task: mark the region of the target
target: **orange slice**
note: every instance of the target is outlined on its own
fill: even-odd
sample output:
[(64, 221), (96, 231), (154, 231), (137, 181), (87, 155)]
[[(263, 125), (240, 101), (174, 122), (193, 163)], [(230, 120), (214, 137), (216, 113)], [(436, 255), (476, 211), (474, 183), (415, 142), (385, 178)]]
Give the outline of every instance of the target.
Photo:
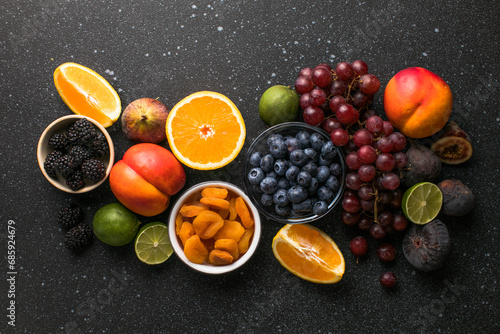
[(295, 275), (305, 280), (316, 283), (328, 284), (335, 283), (341, 280), (345, 270), (345, 264), (343, 256), (335, 243), (329, 236), (319, 229), (307, 224), (287, 224), (280, 230), (274, 238), (272, 246), (274, 255), (281, 264), (285, 268)]
[(168, 116), (166, 124), (166, 132), (170, 148), (179, 161), (191, 168), (201, 170), (210, 170), (222, 167), (234, 160), (243, 147), (246, 134), (246, 130), (243, 118), (234, 103), (225, 96), (216, 92), (203, 91), (192, 94), (183, 99), (172, 108)]
[(95, 120), (105, 127), (109, 127), (119, 118), (121, 111), (121, 102), (117, 93), (109, 83), (100, 75), (91, 69), (75, 63), (68, 62), (61, 65), (54, 70), (54, 81), (56, 88), (64, 102), (75, 114), (87, 116)]

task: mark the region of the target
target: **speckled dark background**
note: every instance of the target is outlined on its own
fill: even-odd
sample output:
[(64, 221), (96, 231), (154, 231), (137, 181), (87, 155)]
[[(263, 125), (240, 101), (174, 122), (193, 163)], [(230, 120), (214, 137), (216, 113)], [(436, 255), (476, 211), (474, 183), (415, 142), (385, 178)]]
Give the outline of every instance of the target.
[[(402, 333), (500, 333), (499, 246), (500, 241), (498, 207), (500, 127), (499, 88), (499, 6), (493, 1), (206, 1), (133, 1), (19, 0), (0, 3), (1, 96), (0, 139), (0, 245), (1, 269), (7, 277), (7, 224), (10, 219), (16, 223), (16, 328), (7, 325), (8, 285), (5, 278), (0, 280), (0, 333)], [(298, 279), (279, 265), (271, 251), (271, 240), (282, 225), (265, 220), (260, 246), (251, 261), (235, 272), (224, 276), (207, 276), (189, 269), (175, 255), (161, 266), (149, 267), (137, 260), (131, 245), (113, 249), (97, 241), (83, 255), (75, 256), (63, 246), (63, 233), (56, 221), (56, 210), (72, 200), (84, 207), (88, 222), (99, 207), (115, 201), (107, 183), (88, 195), (71, 196), (54, 188), (43, 178), (36, 161), (36, 144), (44, 128), (55, 119), (70, 112), (58, 95), (51, 77), (56, 66), (69, 60), (88, 66), (103, 75), (118, 90), (123, 106), (140, 97), (158, 98), (170, 108), (180, 99), (198, 90), (213, 90), (225, 94), (237, 104), (247, 124), (247, 141), (241, 155), (228, 167), (208, 173), (187, 169), (187, 187), (206, 180), (220, 179), (244, 186), (240, 171), (244, 154), (251, 142), (265, 127), (258, 117), (258, 100), (265, 89), (275, 84), (292, 85), (300, 68), (324, 62), (352, 61), (361, 57), (382, 81), (382, 90), (395, 72), (410, 66), (422, 66), (444, 77), (454, 93), (454, 118), (470, 135), (474, 149), (473, 158), (463, 166), (444, 166), (441, 178), (458, 178), (471, 187), (477, 199), (475, 210), (461, 219), (443, 218), (449, 228), (454, 248), (444, 268), (432, 273), (417, 272), (404, 260), (399, 237), (394, 239), (399, 254), (393, 264), (382, 264), (375, 255), (377, 243), (370, 239), (370, 254), (358, 263), (349, 251), (349, 240), (359, 233), (341, 224), (338, 210), (314, 224), (332, 236), (346, 257), (346, 273), (342, 281), (334, 285), (317, 285)], [(109, 128), (119, 158), (130, 145), (118, 123)], [(387, 269), (396, 272), (398, 287), (389, 291), (381, 287), (377, 277)], [(383, 108), (379, 92), (374, 105), (381, 113)], [(145, 221), (166, 220), (168, 212)]]

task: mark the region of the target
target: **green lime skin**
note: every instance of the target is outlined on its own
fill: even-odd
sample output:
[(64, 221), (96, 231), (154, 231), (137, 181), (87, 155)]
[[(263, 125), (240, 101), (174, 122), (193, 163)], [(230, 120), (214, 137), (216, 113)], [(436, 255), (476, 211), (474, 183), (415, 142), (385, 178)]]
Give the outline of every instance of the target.
[(300, 109), (299, 102), (299, 96), (294, 90), (286, 86), (280, 85), (276, 85), (267, 89), (261, 97), (259, 104), (259, 114), (264, 123), (270, 126), (296, 120), (298, 114)]
[(111, 203), (99, 209), (94, 216), (93, 223), (94, 232), (98, 239), (107, 244), (113, 246), (123, 246), (133, 241), (137, 233), (141, 223), (135, 214), (120, 203)]

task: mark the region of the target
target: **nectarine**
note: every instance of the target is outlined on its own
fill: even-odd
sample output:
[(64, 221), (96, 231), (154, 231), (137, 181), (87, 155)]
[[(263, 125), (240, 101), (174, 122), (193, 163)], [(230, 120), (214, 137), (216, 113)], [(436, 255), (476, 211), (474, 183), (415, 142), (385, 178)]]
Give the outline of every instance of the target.
[(109, 180), (111, 189), (116, 198), (125, 206), (132, 211), (143, 216), (155, 216), (165, 211), (168, 206), (170, 197), (182, 189), (186, 181), (186, 177), (185, 172), (181, 164), (169, 150), (156, 144), (142, 143), (133, 146), (126, 151), (122, 159), (114, 165), (109, 176)]
[(452, 94), (449, 86), (441, 77), (426, 69), (418, 67), (410, 67), (399, 72), (390, 80), (385, 89), (384, 96), (384, 107), (386, 115), (395, 128), (408, 137), (413, 138), (422, 138), (433, 135), (439, 131), (444, 127), (448, 120), (452, 111)]

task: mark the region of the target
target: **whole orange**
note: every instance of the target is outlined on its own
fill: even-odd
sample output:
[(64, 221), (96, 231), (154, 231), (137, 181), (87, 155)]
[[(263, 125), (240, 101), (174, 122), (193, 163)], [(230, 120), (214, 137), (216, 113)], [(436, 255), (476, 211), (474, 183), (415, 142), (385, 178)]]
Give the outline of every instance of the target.
[(387, 117), (394, 127), (406, 136), (412, 138), (422, 138), (430, 136), (441, 130), (447, 122), (452, 111), (453, 101), (452, 93), (449, 86), (440, 76), (424, 68), (416, 67), (411, 67), (398, 72), (389, 82), (386, 87), (384, 93), (384, 108)]

